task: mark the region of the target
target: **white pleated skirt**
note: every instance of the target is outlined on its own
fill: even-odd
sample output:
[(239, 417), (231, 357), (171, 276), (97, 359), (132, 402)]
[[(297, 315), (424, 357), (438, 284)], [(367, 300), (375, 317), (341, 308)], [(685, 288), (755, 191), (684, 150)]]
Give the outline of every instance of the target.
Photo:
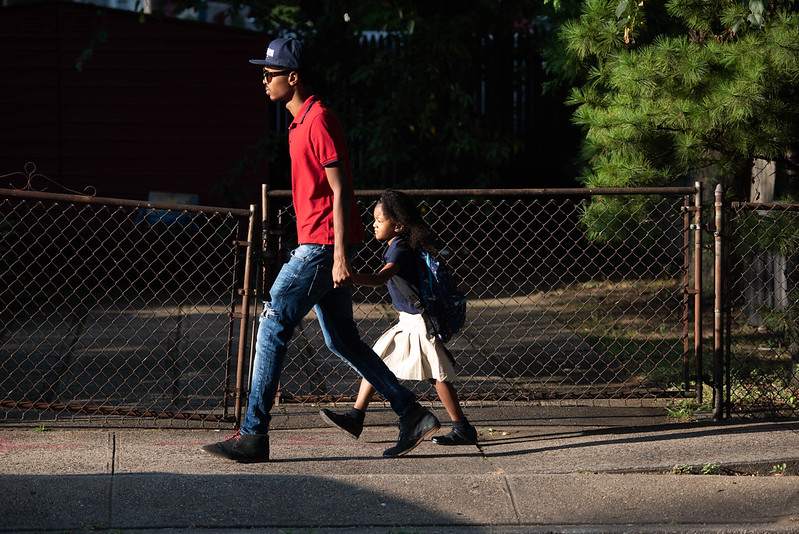
[(374, 345), (373, 349), (384, 361), (389, 368), (399, 379), (410, 380), (422, 380), (435, 379), (441, 381), (453, 381), (456, 377), (454, 367), (442, 342), (434, 335), (428, 335), (423, 315), (399, 312), (399, 322), (383, 334)]

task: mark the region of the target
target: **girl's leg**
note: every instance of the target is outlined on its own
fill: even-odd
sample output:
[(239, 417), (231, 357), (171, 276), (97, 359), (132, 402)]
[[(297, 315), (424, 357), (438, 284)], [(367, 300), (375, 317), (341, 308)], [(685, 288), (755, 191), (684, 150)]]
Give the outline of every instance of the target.
[(459, 402), (458, 396), (451, 382), (435, 380), (435, 387), (438, 395), (453, 422), (464, 418), (464, 414)]
[(369, 404), (373, 397), (375, 390), (367, 380), (362, 379), (359, 389), (358, 396), (352, 409), (347, 414), (339, 414), (327, 409), (321, 409), (320, 415), (324, 421), (342, 430), (351, 436), (357, 439), (362, 433), (365, 414)]
[(358, 396), (353, 407), (354, 408), (365, 413), (374, 395), (375, 390), (367, 380), (362, 379), (359, 391)]
[(448, 434), (432, 438), (433, 443), (440, 445), (468, 445), (477, 444), (477, 432), (465, 416), (460, 405), (458, 397), (453, 385), (449, 382), (436, 380), (435, 385), (438, 395), (446, 409), (453, 422), (452, 430)]

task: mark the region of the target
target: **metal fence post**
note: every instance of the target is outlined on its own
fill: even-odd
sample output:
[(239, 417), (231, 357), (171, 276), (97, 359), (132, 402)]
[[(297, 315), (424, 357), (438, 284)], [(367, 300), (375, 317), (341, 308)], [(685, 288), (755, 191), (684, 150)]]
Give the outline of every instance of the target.
[(267, 287), (267, 259), (268, 255), (271, 251), (269, 241), (270, 227), (268, 190), (269, 188), (268, 184), (262, 184), (262, 203), (261, 207), (262, 227), (262, 259), (261, 286), (265, 291)]
[[(277, 228), (272, 227), (273, 212), (275, 208), (273, 203), (270, 202), (269, 188), (268, 184), (262, 184), (262, 251), (261, 255), (262, 265), (260, 284), (263, 297), (267, 295), (276, 275), (276, 264), (280, 256), (280, 251), (281, 243), (277, 242), (273, 237), (281, 234), (279, 222)], [(278, 383), (278, 389), (275, 396), (274, 403), (275, 406), (279, 405), (281, 397), (281, 385)], [(254, 358), (255, 338), (251, 358)]]
[(723, 391), (724, 374), (723, 363), (723, 270), (723, 238), (723, 189), (720, 183), (715, 190), (715, 220), (714, 243), (715, 247), (714, 284), (714, 344), (713, 367), (713, 386), (714, 392), (713, 421), (722, 421), (724, 404)]
[(250, 205), (250, 214), (247, 243), (241, 243), (246, 245), (244, 276), (242, 292), (241, 315), (237, 364), (236, 387), (236, 394), (234, 412), (234, 416), (239, 427), (241, 422), (242, 399), (245, 389), (243, 388), (244, 378), (244, 363), (247, 345), (247, 330), (249, 319), (251, 286), (250, 282), (251, 278), (251, 271), (253, 244), (255, 237), (255, 205)]
[(694, 341), (696, 379), (696, 403), (701, 404), (703, 400), (703, 389), (704, 383), (703, 374), (703, 364), (702, 341), (703, 336), (702, 321), (702, 219), (701, 207), (702, 199), (702, 188), (700, 182), (695, 182), (696, 192), (694, 196), (694, 249), (695, 253), (694, 264)]

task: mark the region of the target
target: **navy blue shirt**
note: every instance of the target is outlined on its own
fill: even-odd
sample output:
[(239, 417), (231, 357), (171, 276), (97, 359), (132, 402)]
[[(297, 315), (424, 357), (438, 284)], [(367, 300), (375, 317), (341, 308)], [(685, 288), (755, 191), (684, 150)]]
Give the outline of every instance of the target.
[[(419, 272), (418, 253), (413, 249), (405, 238), (397, 235), (386, 247), (383, 254), (384, 265), (391, 263), (395, 264), (399, 266), (399, 270), (396, 275), (402, 278), (417, 292), (419, 291)], [(386, 283), (391, 297), (393, 307), (399, 311), (411, 314), (417, 314), (421, 313), (419, 309), (412, 304), (408, 299), (403, 296), (397, 287), (392, 278)]]

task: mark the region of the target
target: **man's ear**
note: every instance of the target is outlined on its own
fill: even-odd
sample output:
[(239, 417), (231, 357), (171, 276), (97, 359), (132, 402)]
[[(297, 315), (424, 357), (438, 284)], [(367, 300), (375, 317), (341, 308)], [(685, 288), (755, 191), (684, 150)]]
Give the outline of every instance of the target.
[(293, 71), (289, 73), (288, 77), (288, 81), (290, 85), (295, 85), (299, 80), (299, 76), (298, 72), (294, 71)]
[(401, 234), (404, 229), (404, 225), (400, 223), (399, 223), (395, 225), (395, 232), (399, 234), (400, 232)]

